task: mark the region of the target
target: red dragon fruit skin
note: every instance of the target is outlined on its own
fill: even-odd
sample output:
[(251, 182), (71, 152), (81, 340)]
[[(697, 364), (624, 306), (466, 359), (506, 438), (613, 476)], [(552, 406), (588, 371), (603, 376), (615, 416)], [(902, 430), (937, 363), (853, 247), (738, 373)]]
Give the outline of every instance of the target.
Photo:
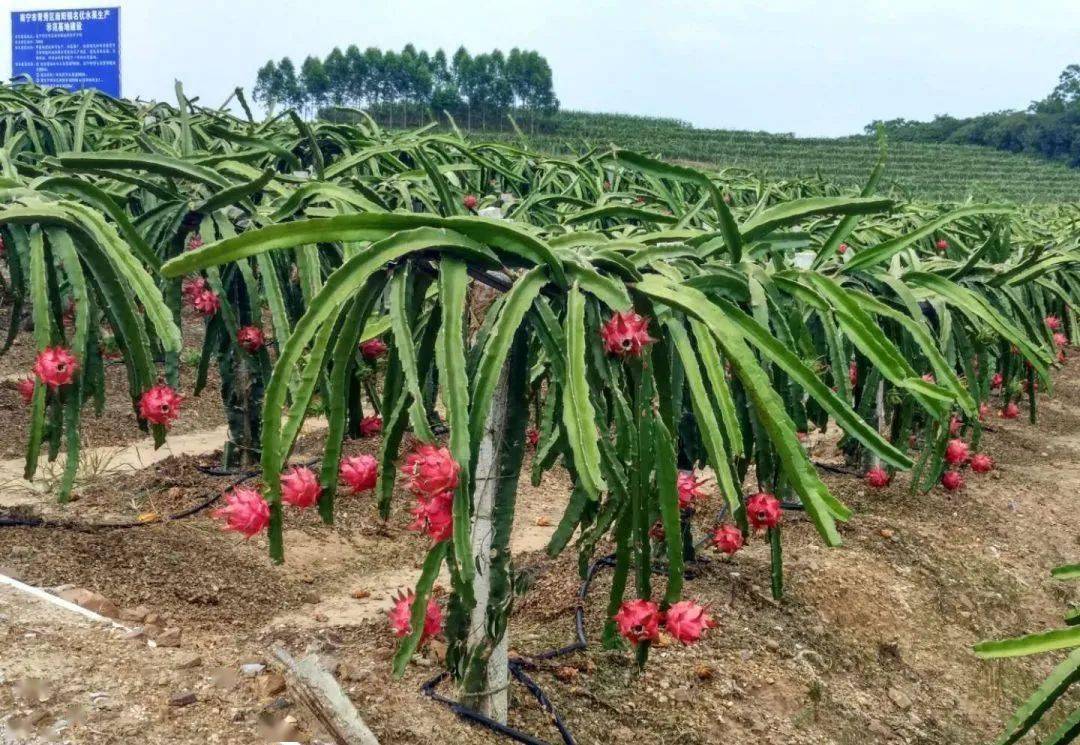
[(270, 514), (269, 506), (257, 490), (245, 487), (238, 487), (225, 495), (226, 506), (218, 509), (211, 513), (213, 517), (225, 521), (224, 529), (240, 533), (247, 538), (254, 536), (266, 528), (269, 524)]
[(78, 362), (68, 349), (59, 346), (55, 347), (47, 347), (37, 355), (33, 370), (38, 379), (51, 388), (56, 389), (64, 385), (71, 383), (78, 368)]
[(293, 506), (303, 509), (309, 508), (317, 503), (322, 492), (322, 488), (315, 473), (309, 468), (305, 466), (296, 466), (282, 473), (280, 479), (282, 491), (282, 501)]
[(636, 599), (623, 602), (613, 618), (620, 635), (635, 644), (646, 641), (656, 641), (659, 637), (661, 617), (658, 605), (650, 600)]
[(601, 329), (601, 333), (606, 351), (610, 354), (622, 356), (640, 356), (647, 345), (656, 341), (648, 335), (648, 319), (643, 317), (631, 311), (614, 313)]
[(170, 386), (163, 384), (158, 384), (144, 392), (140, 398), (139, 405), (139, 416), (151, 424), (169, 427), (179, 415), (182, 401), (181, 396)]
[(345, 458), (339, 462), (339, 480), (349, 488), (354, 494), (374, 489), (377, 483), (378, 473), (378, 463), (374, 456), (363, 454), (362, 455)]
[(706, 630), (718, 626), (707, 612), (705, 608), (689, 600), (682, 600), (671, 605), (664, 615), (664, 624), (667, 631), (676, 639), (684, 645), (692, 644), (698, 641)]
[[(411, 617), (412, 607), (415, 601), (415, 593), (410, 589), (407, 593), (399, 592), (394, 600), (394, 604), (388, 612), (389, 623), (392, 631), (396, 637), (405, 637), (411, 633)], [(433, 599), (429, 599), (427, 606), (424, 623), (424, 627), (421, 637), (421, 645), (441, 632), (443, 625), (443, 614), (437, 602)]]
[(760, 492), (749, 497), (746, 504), (747, 517), (751, 525), (757, 530), (774, 527), (780, 522), (781, 516), (780, 504), (774, 495), (764, 492)]

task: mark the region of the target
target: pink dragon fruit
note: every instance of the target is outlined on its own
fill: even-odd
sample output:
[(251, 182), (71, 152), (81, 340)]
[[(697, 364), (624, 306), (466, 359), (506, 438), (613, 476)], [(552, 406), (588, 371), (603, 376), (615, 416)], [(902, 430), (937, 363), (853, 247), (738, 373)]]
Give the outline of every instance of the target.
[(695, 502), (706, 499), (708, 495), (701, 488), (705, 481), (698, 479), (693, 471), (680, 471), (677, 480), (677, 485), (679, 505), (680, 509), (686, 509), (693, 506)]
[(283, 473), (280, 478), (282, 491), (282, 501), (293, 506), (303, 509), (309, 508), (317, 503), (322, 491), (316, 475), (311, 469), (305, 466), (296, 466)]
[(952, 439), (947, 442), (944, 454), (944, 458), (949, 464), (956, 465), (962, 465), (968, 460), (969, 454), (969, 447), (967, 443), (960, 439)]
[(383, 422), (381, 416), (373, 415), (361, 419), (359, 423), (359, 433), (361, 437), (372, 437), (376, 436), (381, 432)]
[(742, 533), (736, 526), (728, 524), (723, 524), (716, 527), (713, 532), (711, 538), (712, 543), (715, 549), (729, 556), (734, 554), (741, 549), (744, 543)]
[(269, 525), (270, 513), (269, 506), (257, 490), (245, 487), (238, 487), (225, 495), (226, 506), (218, 509), (212, 513), (213, 518), (224, 520), (224, 529), (240, 533), (249, 539), (263, 530)]
[(463, 197), (462, 203), (465, 208), (470, 211), (475, 210), (478, 204), (478, 198), (472, 194), (468, 194)]
[(760, 492), (749, 497), (746, 503), (747, 516), (750, 523), (756, 530), (775, 527), (781, 520), (781, 505), (774, 495), (764, 492)]
[(687, 645), (697, 642), (706, 629), (714, 628), (718, 625), (707, 612), (705, 608), (689, 600), (682, 600), (671, 605), (664, 615), (664, 624), (667, 631), (682, 644)]
[(185, 250), (192, 251), (200, 248), (205, 244), (200, 234), (195, 233), (188, 238)]
[(601, 333), (606, 351), (610, 354), (625, 356), (640, 356), (645, 346), (654, 342), (648, 333), (648, 319), (643, 317), (632, 311), (626, 312), (615, 312), (602, 328)]
[(613, 617), (619, 634), (634, 644), (649, 641), (656, 641), (659, 637), (659, 632), (662, 616), (656, 603), (642, 599), (637, 599), (623, 602), (618, 611)]
[(192, 303), (196, 311), (206, 317), (211, 317), (217, 313), (220, 309), (221, 305), (220, 299), (217, 294), (208, 289), (204, 289), (197, 295), (193, 299)]
[(411, 530), (425, 533), (437, 543), (447, 540), (451, 537), (453, 530), (453, 492), (448, 490), (429, 496), (419, 494), (416, 505), (411, 512), (415, 520), (407, 527)]
[(1018, 405), (1014, 402), (1008, 402), (1002, 409), (999, 416), (1004, 419), (1014, 419), (1018, 417), (1020, 413)]
[(246, 351), (253, 354), (256, 353), (264, 347), (266, 342), (264, 332), (258, 327), (253, 325), (249, 325), (240, 328), (237, 333), (237, 342), (240, 347)]
[(37, 355), (33, 370), (38, 379), (53, 389), (71, 383), (78, 368), (78, 362), (68, 349), (59, 346), (55, 347), (47, 347)]
[(992, 389), (1000, 389), (1003, 384), (1003, 375), (1000, 373), (994, 373), (991, 378), (991, 382), (990, 384)]
[(1052, 331), (1059, 331), (1062, 327), (1061, 319), (1055, 315), (1048, 315), (1044, 320), (1047, 327)]
[(959, 471), (953, 470), (947, 470), (941, 475), (940, 483), (946, 490), (951, 492), (963, 489), (965, 483), (962, 475)]
[(890, 482), (890, 477), (887, 471), (880, 466), (874, 466), (868, 470), (865, 476), (865, 482), (872, 488), (879, 489), (887, 487)]
[(388, 350), (387, 344), (381, 338), (375, 338), (362, 342), (359, 346), (360, 352), (364, 359), (369, 361), (373, 361), (385, 355)]
[(970, 466), (973, 472), (980, 474), (990, 472), (994, 467), (994, 462), (991, 457), (983, 453), (977, 453), (970, 458)]
[[(406, 593), (399, 592), (394, 599), (394, 604), (388, 614), (391, 629), (396, 637), (404, 637), (411, 634), (411, 613), (415, 598), (414, 592), (410, 590)], [(443, 614), (437, 602), (429, 598), (425, 615), (424, 626), (420, 641), (421, 645), (441, 632), (443, 625)]]
[(339, 462), (339, 480), (349, 488), (353, 494), (374, 489), (377, 483), (378, 473), (378, 463), (374, 456), (363, 454), (362, 455), (344, 458)]
[(447, 491), (451, 491), (457, 487), (460, 467), (446, 447), (439, 447), (428, 444), (420, 444), (406, 456), (400, 472), (408, 479), (408, 487), (414, 492), (422, 495), (431, 496)]
[(17, 385), (17, 389), (25, 404), (30, 404), (34, 394), (36, 383), (32, 377), (27, 377), (18, 381)]
[(152, 424), (169, 427), (179, 415), (182, 399), (173, 387), (163, 384), (157, 384), (143, 393), (139, 402), (139, 417)]

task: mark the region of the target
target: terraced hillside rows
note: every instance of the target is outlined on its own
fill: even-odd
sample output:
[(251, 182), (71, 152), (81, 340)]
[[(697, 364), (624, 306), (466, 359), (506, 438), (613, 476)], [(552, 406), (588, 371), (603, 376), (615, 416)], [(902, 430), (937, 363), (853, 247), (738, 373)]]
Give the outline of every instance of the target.
[[(874, 138), (859, 136), (840, 138), (801, 138), (788, 134), (696, 128), (675, 119), (567, 112), (557, 114), (553, 133), (526, 135), (530, 147), (561, 154), (585, 152), (590, 146), (613, 145), (652, 153), (666, 159), (689, 161), (713, 167), (746, 169), (766, 180), (817, 177), (842, 187), (860, 186), (878, 156)], [(960, 201), (971, 197), (978, 201), (1004, 200), (1043, 203), (1080, 200), (1080, 171), (1058, 164), (981, 147), (932, 143), (889, 142), (889, 161), (881, 186), (912, 198)], [(483, 137), (519, 141), (515, 134), (486, 132)]]

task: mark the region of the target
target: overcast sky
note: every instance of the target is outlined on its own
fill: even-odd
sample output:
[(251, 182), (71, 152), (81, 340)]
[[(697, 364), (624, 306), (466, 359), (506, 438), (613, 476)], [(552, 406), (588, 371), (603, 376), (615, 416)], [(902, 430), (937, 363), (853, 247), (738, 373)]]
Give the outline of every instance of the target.
[[(556, 92), (565, 108), (679, 117), (698, 126), (792, 132), (801, 135), (839, 135), (857, 132), (873, 118), (928, 118), (938, 113), (965, 115), (1023, 106), (1052, 90), (1060, 70), (1080, 59), (1080, 0), (802, 0), (665, 2), (562, 0), (484, 2), (325, 0), (122, 0), (98, 5), (30, 0), (0, 0), (5, 11), (121, 6), (123, 95), (171, 99), (174, 78), (205, 103), (219, 105), (237, 83), (250, 90), (256, 69), (271, 57), (291, 56), (298, 64), (307, 54), (325, 55), (337, 44), (401, 49), (406, 42), (431, 50), (465, 45), (472, 52), (519, 47), (539, 50), (552, 64)], [(4, 11), (0, 63), (4, 76), (11, 74), (10, 14)]]

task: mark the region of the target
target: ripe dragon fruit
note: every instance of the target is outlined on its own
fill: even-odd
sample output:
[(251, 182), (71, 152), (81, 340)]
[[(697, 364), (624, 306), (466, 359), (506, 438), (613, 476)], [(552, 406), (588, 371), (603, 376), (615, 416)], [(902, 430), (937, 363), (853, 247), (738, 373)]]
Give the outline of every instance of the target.
[(190, 236), (187, 241), (186, 248), (189, 251), (196, 250), (200, 248), (205, 244), (200, 234), (196, 233)]
[(430, 496), (455, 489), (458, 484), (458, 475), (460, 467), (446, 447), (439, 447), (428, 444), (420, 444), (406, 456), (400, 472), (408, 479), (408, 486), (413, 492), (423, 495)]
[(221, 304), (220, 299), (217, 294), (208, 289), (204, 289), (199, 294), (195, 296), (192, 303), (196, 311), (206, 317), (211, 317), (217, 313), (220, 309)]
[[(411, 615), (416, 596), (411, 589), (406, 594), (399, 590), (398, 594), (394, 599), (394, 604), (388, 614), (391, 629), (396, 637), (404, 637), (411, 634)], [(443, 625), (443, 614), (437, 602), (433, 599), (429, 598), (424, 620), (424, 625), (420, 643), (422, 645), (441, 632)]]
[(963, 421), (955, 415), (951, 417), (949, 425), (949, 432), (950, 436), (955, 436), (960, 433), (963, 425)]
[(967, 443), (960, 439), (952, 439), (947, 442), (944, 454), (945, 461), (953, 465), (962, 465), (969, 459), (969, 447)]
[(143, 393), (139, 402), (139, 417), (152, 424), (169, 427), (179, 415), (182, 399), (173, 387), (163, 384), (157, 384)]
[(249, 325), (240, 328), (237, 332), (237, 342), (240, 347), (246, 351), (253, 354), (264, 348), (266, 342), (264, 332), (258, 327), (253, 325)]
[(58, 347), (47, 347), (37, 355), (33, 370), (37, 378), (54, 390), (71, 382), (78, 368), (78, 364), (75, 358), (67, 348)]
[(736, 526), (728, 524), (723, 524), (716, 527), (711, 536), (711, 540), (714, 548), (719, 551), (729, 556), (734, 554), (741, 549), (744, 543), (742, 533)]
[(322, 492), (322, 488), (315, 473), (309, 468), (305, 466), (296, 466), (281, 474), (282, 501), (293, 506), (303, 509), (309, 508), (317, 503)]
[(1055, 315), (1047, 315), (1044, 320), (1047, 327), (1052, 331), (1060, 331), (1062, 324), (1061, 319)]
[(940, 239), (936, 241), (935, 247), (939, 251), (946, 251), (949, 247), (949, 242), (944, 239)]
[(372, 361), (376, 360), (385, 355), (388, 350), (387, 344), (381, 338), (375, 338), (362, 342), (359, 346), (360, 353), (365, 360)]
[(343, 458), (339, 464), (339, 481), (348, 487), (354, 494), (374, 489), (377, 483), (378, 473), (378, 463), (374, 456), (364, 454), (357, 456)]
[(1055, 332), (1052, 337), (1054, 343), (1057, 347), (1062, 348), (1067, 347), (1069, 343), (1068, 337), (1064, 334), (1060, 332)]
[(982, 402), (979, 406), (978, 413), (979, 411), (979, 419), (982, 420), (989, 416), (990, 412), (990, 407), (988, 403)]
[(182, 283), (182, 295), (192, 307), (196, 298), (203, 292), (209, 289), (207, 281), (203, 276), (196, 276), (195, 277), (184, 279)]
[(623, 601), (618, 611), (613, 617), (619, 634), (634, 644), (649, 641), (656, 641), (659, 637), (660, 622), (662, 618), (658, 605), (654, 602), (642, 599)]
[(838, 253), (842, 255), (845, 254), (848, 249), (848, 245), (845, 243), (840, 243), (837, 249)]
[(956, 491), (961, 489), (965, 486), (963, 476), (959, 471), (951, 470), (947, 470), (942, 475), (940, 481), (941, 485), (948, 491)]
[(645, 346), (656, 341), (648, 335), (648, 319), (632, 311), (626, 312), (615, 312), (602, 328), (601, 333), (606, 351), (610, 354), (626, 356), (640, 356)]
[(921, 376), (921, 378), (923, 381), (928, 383), (935, 384), (936, 380), (935, 376), (931, 373), (926, 373)]
[(879, 489), (887, 487), (890, 482), (890, 477), (887, 471), (880, 466), (874, 466), (868, 470), (865, 476), (865, 482), (872, 488)]
[(856, 386), (858, 382), (858, 369), (857, 364), (853, 359), (849, 364), (849, 382), (852, 387)]
[(381, 416), (373, 415), (361, 419), (359, 423), (359, 433), (361, 437), (371, 437), (376, 436), (381, 432), (383, 422)]
[(540, 437), (540, 432), (535, 428), (528, 428), (526, 435), (526, 440), (529, 447), (535, 449), (538, 445)]
[(999, 416), (1004, 419), (1014, 419), (1018, 417), (1020, 413), (1018, 405), (1014, 402), (1008, 402), (1000, 412)]
[(478, 203), (478, 198), (472, 194), (468, 194), (463, 198), (462, 202), (464, 207), (468, 210), (472, 211), (477, 207)]
[(25, 404), (30, 404), (34, 394), (36, 383), (32, 377), (27, 377), (18, 381), (17, 385), (17, 389)]
[(1000, 389), (1003, 384), (1003, 375), (1000, 373), (994, 373), (991, 379), (990, 385), (992, 389)]
[(982, 474), (992, 471), (995, 464), (991, 457), (983, 453), (977, 453), (970, 458), (970, 466), (973, 472)]
[(226, 506), (215, 510), (211, 515), (217, 519), (222, 519), (225, 523), (223, 529), (240, 533), (249, 538), (264, 530), (269, 525), (270, 513), (269, 506), (257, 490), (245, 487), (238, 487), (225, 495)]
[(700, 487), (706, 482), (697, 478), (693, 471), (680, 471), (677, 480), (677, 485), (679, 505), (680, 509), (686, 509), (693, 506), (696, 501), (706, 499), (707, 495)]
[(708, 614), (705, 608), (689, 600), (682, 600), (671, 605), (664, 615), (664, 624), (667, 631), (676, 639), (685, 645), (697, 642), (706, 629), (714, 628), (718, 625), (713, 618)]
[(775, 527), (781, 520), (781, 508), (780, 503), (774, 495), (764, 492), (760, 492), (749, 497), (746, 503), (747, 516), (750, 523), (756, 530)]
[(417, 505), (410, 511), (414, 518), (408, 529), (419, 532), (424, 532), (437, 543), (447, 540), (451, 537), (453, 529), (453, 492), (448, 490), (430, 496), (422, 495), (417, 496)]

